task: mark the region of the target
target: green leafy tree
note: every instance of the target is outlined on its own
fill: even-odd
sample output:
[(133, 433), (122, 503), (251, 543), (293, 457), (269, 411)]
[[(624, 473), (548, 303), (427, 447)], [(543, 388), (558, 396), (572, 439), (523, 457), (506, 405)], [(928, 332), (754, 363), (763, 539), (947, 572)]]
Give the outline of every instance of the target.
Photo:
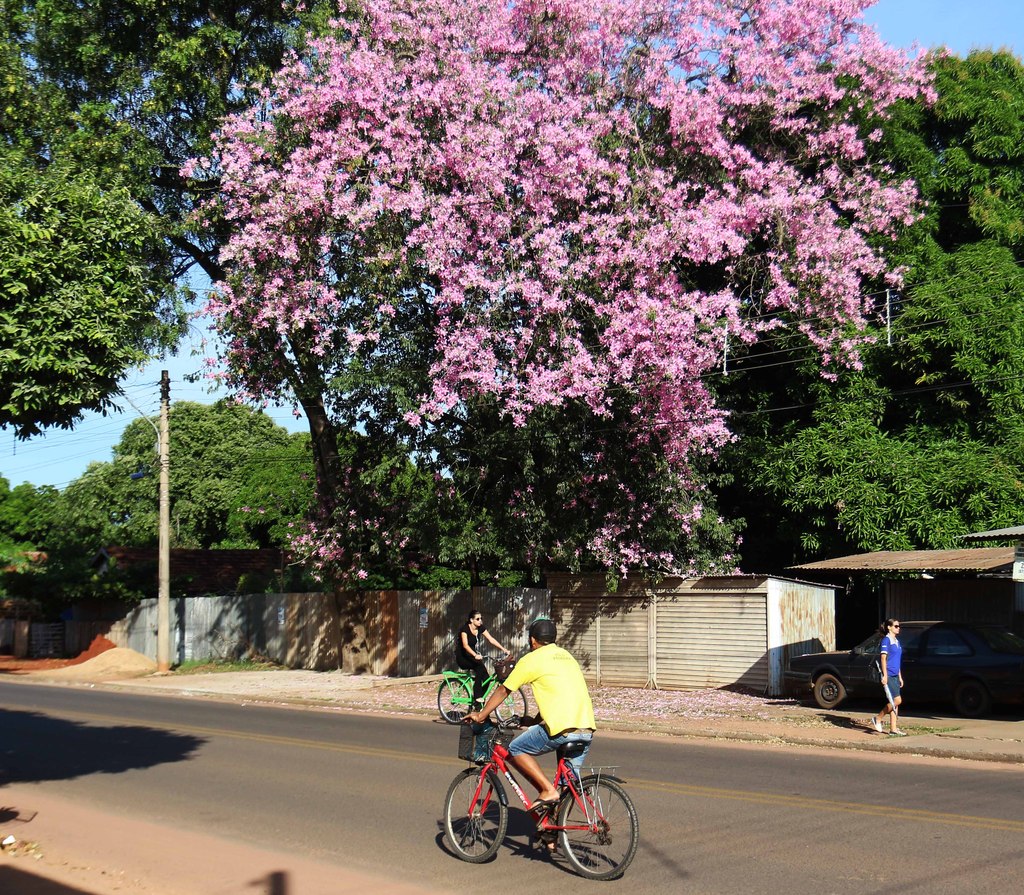
[[(307, 435), (289, 433), (264, 414), (234, 403), (224, 402), (208, 405), (181, 401), (171, 406), (170, 451), (171, 543), (173, 547), (208, 548), (288, 547), (291, 527), (308, 513), (312, 492), (312, 469)], [(47, 606), (59, 606), (84, 597), (104, 597), (132, 601), (153, 591), (155, 579), (149, 570), (137, 568), (98, 576), (92, 562), (100, 548), (114, 545), (156, 548), (159, 540), (159, 504), (155, 421), (136, 419), (127, 426), (109, 462), (92, 463), (84, 474), (60, 492), (23, 486), (0, 494), (0, 536), (23, 537), (46, 553), (46, 562), (31, 564), (4, 577), (7, 591), (40, 600)]]
[(34, 83), (9, 32), (0, 38), (0, 345), (0, 427), (11, 427), (22, 438), (51, 426), (70, 427), (84, 410), (107, 411), (125, 370), (148, 359), (151, 351), (174, 333), (174, 313), (167, 314), (165, 251), (151, 217), (142, 211), (119, 176), (83, 165), (65, 138), (75, 124), (57, 92)]
[(153, 341), (154, 318), (161, 299), (162, 285), (143, 260), (156, 243), (148, 221), (124, 190), (106, 190), (60, 165), (38, 171), (13, 154), (0, 152), (0, 427), (10, 426), (22, 438), (52, 426), (70, 428), (84, 410), (104, 411), (113, 406), (119, 380), (130, 367), (147, 361)]
[(64, 137), (86, 164), (117, 176), (129, 184), (134, 199), (157, 218), (176, 263), (175, 274), (197, 263), (212, 280), (220, 279), (216, 231), (197, 236), (184, 223), (198, 196), (215, 186), (215, 181), (197, 182), (181, 177), (180, 170), (188, 159), (208, 153), (211, 134), (224, 116), (249, 104), (263, 82), (279, 67), (287, 49), (310, 29), (316, 30), (334, 4), (317, 0), (310, 3), (274, 0), (192, 2), (187, 0), (6, 0), (20, 50), (32, 61), (35, 81), (60, 95), (74, 119), (74, 127)]
[[(492, 402), (467, 400), (459, 425), (430, 441), (429, 460), (437, 475), (436, 511), (425, 524), (442, 564), (470, 570), (475, 584), (490, 583), (506, 569), (522, 570), (528, 581), (541, 581), (546, 570), (605, 571), (612, 581), (628, 571), (621, 559), (634, 558), (633, 572), (642, 568), (641, 554), (647, 553), (651, 575), (671, 566), (693, 574), (733, 565), (734, 530), (716, 512), (711, 494), (696, 487), (685, 489), (658, 451), (642, 451), (618, 435), (618, 411), (599, 423), (581, 408), (566, 407), (536, 414), (523, 424), (512, 424)], [(615, 507), (640, 506), (638, 517), (616, 516)], [(696, 480), (706, 482), (710, 470), (695, 463), (691, 471)], [(603, 531), (595, 535), (595, 519), (604, 520)]]
[(36, 551), (45, 543), (54, 524), (53, 509), (56, 490), (48, 486), (37, 488), (28, 482), (11, 488), (7, 479), (0, 475), (0, 568), (21, 567), (27, 565), (27, 555)]
[(735, 485), (723, 491), (728, 510), (748, 523), (743, 566), (767, 570), (808, 559), (863, 550), (953, 547), (970, 530), (1019, 524), (1024, 513), (1024, 459), (1019, 448), (1024, 430), (1024, 273), (1020, 265), (1024, 248), (1024, 65), (1010, 53), (978, 51), (965, 58), (938, 55), (931, 62), (938, 98), (934, 105), (908, 104), (886, 132), (880, 148), (901, 169), (915, 177), (927, 202), (924, 218), (906, 231), (894, 259), (907, 268), (906, 288), (898, 294), (878, 292), (880, 323), (875, 328), (875, 344), (864, 351), (861, 371), (838, 371), (835, 380), (822, 380), (805, 360), (805, 347), (780, 338), (769, 353), (746, 356), (720, 387), (732, 405), (742, 437), (727, 457)]
[(215, 180), (192, 182), (178, 173), (189, 158), (208, 152), (211, 133), (224, 115), (247, 104), (258, 85), (279, 65), (300, 21), (313, 28), (332, 4), (277, 2), (167, 2), (159, 0), (1, 0), (0, 5), (0, 423), (25, 438), (49, 426), (71, 427), (86, 409), (105, 412), (115, 405), (118, 381), (128, 369), (173, 346), (180, 332), (182, 307), (174, 298), (177, 288), (186, 302), (191, 296), (186, 272), (196, 264), (213, 280), (219, 277), (217, 230), (195, 235), (185, 222), (198, 196), (215, 187)]
[[(170, 411), (170, 498), (172, 546), (196, 548), (284, 546), (286, 522), (301, 519), (308, 510), (310, 491), (303, 478), (310, 470), (307, 437), (289, 433), (264, 414), (241, 405), (221, 401), (210, 406), (186, 401), (172, 404)], [(91, 550), (112, 544), (127, 546), (156, 546), (158, 540), (159, 482), (154, 421), (138, 418), (127, 426), (109, 462), (91, 464), (85, 474), (62, 491), (62, 502), (69, 524), (65, 532), (69, 542)], [(250, 515), (254, 508), (263, 522), (253, 525)]]

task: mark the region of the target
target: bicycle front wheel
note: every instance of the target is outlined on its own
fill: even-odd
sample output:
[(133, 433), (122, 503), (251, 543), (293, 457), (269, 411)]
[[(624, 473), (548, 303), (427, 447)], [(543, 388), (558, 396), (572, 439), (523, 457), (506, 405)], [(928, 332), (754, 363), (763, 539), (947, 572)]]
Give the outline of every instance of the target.
[(513, 691), (496, 707), (494, 713), (502, 724), (518, 723), (527, 713), (528, 709), (525, 695), (520, 691)]
[(570, 864), (579, 875), (596, 880), (608, 880), (620, 877), (632, 861), (638, 845), (638, 820), (635, 808), (625, 789), (618, 782), (596, 775), (582, 778), (582, 792), (578, 802), (570, 793), (564, 796), (557, 809), (557, 826), (564, 827), (559, 834), (561, 845)]
[(450, 724), (459, 724), (469, 709), (471, 702), (471, 693), (466, 683), (458, 678), (445, 678), (440, 683), (437, 695), (437, 703), (440, 716), (444, 721)]
[(508, 827), (508, 811), (501, 782), (497, 775), (490, 771), (482, 776), (479, 769), (470, 768), (459, 774), (449, 787), (444, 806), (445, 833), (449, 844), (459, 858), (470, 863), (481, 863), (493, 857), (503, 842)]

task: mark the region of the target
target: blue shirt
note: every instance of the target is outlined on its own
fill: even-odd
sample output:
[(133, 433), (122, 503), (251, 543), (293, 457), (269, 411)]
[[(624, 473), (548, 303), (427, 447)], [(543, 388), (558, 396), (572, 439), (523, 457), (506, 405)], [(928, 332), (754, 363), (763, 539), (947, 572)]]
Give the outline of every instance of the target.
[(887, 634), (881, 641), (880, 652), (887, 656), (886, 671), (889, 676), (899, 677), (902, 653), (902, 647), (897, 639)]

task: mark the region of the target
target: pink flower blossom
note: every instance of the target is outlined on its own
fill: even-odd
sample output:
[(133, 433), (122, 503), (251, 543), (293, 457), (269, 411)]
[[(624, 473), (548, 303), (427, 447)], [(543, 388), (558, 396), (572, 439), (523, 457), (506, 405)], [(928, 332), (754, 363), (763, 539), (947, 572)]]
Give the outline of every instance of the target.
[[(732, 437), (705, 379), (721, 365), (724, 338), (744, 346), (793, 321), (820, 353), (823, 364), (856, 363), (857, 332), (868, 312), (864, 283), (897, 282), (879, 248), (916, 214), (914, 186), (898, 180), (868, 152), (894, 102), (929, 94), (923, 63), (885, 45), (860, 17), (872, 0), (558, 0), (364, 0), (359, 25), (349, 21), (287, 62), (253, 108), (224, 122), (215, 158), (188, 163), (186, 173), (217, 170), (221, 177), (220, 209), (232, 232), (220, 258), (230, 273), (204, 309), (225, 341), (226, 380), (247, 400), (293, 398), (295, 345), (302, 345), (324, 381), (384, 351), (397, 320), (419, 314), (428, 282), (433, 352), (429, 387), (403, 417), (410, 426), (442, 425), (446, 414), (481, 396), (494, 400), (509, 420), (521, 426), (536, 412), (573, 404), (604, 420), (617, 400), (635, 409), (622, 439), (663, 454), (685, 487), (693, 459), (711, 454)], [(643, 547), (638, 515), (597, 525), (591, 548), (611, 569), (662, 561)], [(361, 277), (345, 279), (354, 263)]]

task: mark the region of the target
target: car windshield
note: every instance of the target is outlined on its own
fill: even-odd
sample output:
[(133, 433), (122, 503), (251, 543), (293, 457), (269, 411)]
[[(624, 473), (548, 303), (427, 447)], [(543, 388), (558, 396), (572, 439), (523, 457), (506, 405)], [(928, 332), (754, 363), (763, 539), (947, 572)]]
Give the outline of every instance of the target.
[(1018, 655), (1024, 655), (1024, 639), (1016, 634), (999, 628), (982, 628), (976, 629), (979, 635), (993, 651)]
[(881, 636), (876, 633), (857, 646), (854, 651), (861, 654), (878, 654), (880, 646)]
[[(899, 641), (904, 650), (916, 650), (923, 632), (922, 627), (908, 627), (900, 634)], [(875, 633), (853, 649), (857, 654), (878, 655), (880, 651), (881, 634)], [(1020, 642), (1024, 645), (1024, 641)]]

